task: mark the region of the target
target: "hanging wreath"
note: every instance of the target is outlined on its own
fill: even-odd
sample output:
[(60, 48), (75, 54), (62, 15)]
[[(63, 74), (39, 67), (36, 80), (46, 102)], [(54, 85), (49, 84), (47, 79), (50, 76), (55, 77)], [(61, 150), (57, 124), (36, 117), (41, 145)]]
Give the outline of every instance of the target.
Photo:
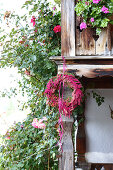
[[(50, 79), (50, 80), (47, 85), (47, 90), (46, 88), (45, 93), (47, 97), (47, 104), (48, 104), (53, 107), (59, 107), (60, 104), (60, 109), (61, 109), (63, 114), (67, 116), (69, 116), (76, 107), (81, 104), (82, 98), (83, 97), (82, 86), (79, 80), (72, 75), (63, 74), (65, 75), (60, 74)], [(64, 99), (63, 95), (64, 87), (69, 88), (72, 90), (72, 94), (65, 99)]]

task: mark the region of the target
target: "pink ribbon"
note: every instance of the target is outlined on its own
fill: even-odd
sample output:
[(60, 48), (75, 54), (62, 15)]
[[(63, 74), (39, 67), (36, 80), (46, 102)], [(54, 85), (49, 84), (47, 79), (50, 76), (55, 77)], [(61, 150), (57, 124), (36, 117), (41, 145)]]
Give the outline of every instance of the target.
[[(61, 142), (63, 134), (63, 128), (62, 115), (62, 105), (64, 90), (64, 75), (66, 68), (65, 59), (62, 55), (63, 63), (63, 84), (62, 95), (62, 99), (60, 95), (61, 87), (61, 83), (60, 81), (59, 90), (59, 103), (58, 101), (59, 109), (59, 114), (60, 114), (58, 123), (61, 128), (61, 131), (59, 128), (59, 134), (60, 138), (58, 143), (60, 144), (61, 148), (62, 152), (63, 151)], [(66, 117), (66, 114), (65, 115)]]

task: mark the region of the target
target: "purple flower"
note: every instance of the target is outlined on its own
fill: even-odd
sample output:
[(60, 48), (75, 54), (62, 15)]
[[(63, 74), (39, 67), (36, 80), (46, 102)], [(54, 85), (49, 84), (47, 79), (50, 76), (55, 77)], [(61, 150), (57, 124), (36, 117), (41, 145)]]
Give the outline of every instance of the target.
[(80, 25), (80, 29), (83, 30), (81, 29), (86, 29), (87, 27), (86, 23), (84, 22), (83, 21)]

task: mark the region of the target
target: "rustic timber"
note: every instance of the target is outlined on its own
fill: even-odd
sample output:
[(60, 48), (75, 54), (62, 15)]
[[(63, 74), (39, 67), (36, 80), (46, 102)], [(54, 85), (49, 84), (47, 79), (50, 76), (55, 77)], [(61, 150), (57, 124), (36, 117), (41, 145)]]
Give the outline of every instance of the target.
[(75, 54), (75, 13), (74, 8), (75, 4), (75, 0), (61, 0), (61, 52), (63, 56), (74, 56)]
[[(62, 56), (75, 56), (75, 13), (74, 8), (75, 4), (75, 0), (61, 0), (61, 52)], [(63, 149), (61, 153), (61, 157), (59, 159), (59, 170), (74, 170), (74, 149), (72, 139), (72, 126), (74, 121), (72, 115), (69, 119), (69, 117), (62, 116), (63, 127), (63, 131), (62, 144), (62, 149)], [(64, 94), (64, 98), (67, 95), (67, 94)], [(65, 93), (65, 89), (64, 92)], [(58, 71), (59, 73), (59, 70)]]
[(73, 158), (74, 152), (72, 138), (72, 128), (74, 120), (73, 117), (69, 118), (64, 116), (63, 114), (62, 116), (63, 130), (62, 145), (63, 152), (61, 152), (61, 156), (62, 155), (60, 159), (59, 160), (59, 170), (73, 170), (74, 168), (74, 156)]
[(104, 170), (113, 170), (113, 164), (92, 164), (91, 166), (91, 170), (96, 170), (94, 169), (98, 170), (101, 170), (101, 168)]
[[(69, 60), (74, 60), (72, 61), (77, 60), (86, 60), (90, 59), (90, 60), (94, 59), (103, 60), (108, 59), (112, 59), (113, 61), (113, 55), (109, 56), (101, 55), (92, 55), (90, 56), (82, 55), (80, 56), (63, 56), (67, 62)], [(62, 57), (60, 56), (51, 56), (50, 59), (56, 62), (57, 61), (62, 61)]]
[(112, 45), (111, 40), (112, 42), (111, 31), (111, 26), (112, 28), (111, 24), (108, 24), (107, 31), (107, 36), (108, 40), (107, 38), (108, 45), (107, 43), (108, 49), (110, 52), (112, 49)]
[(84, 55), (82, 54), (87, 55), (91, 55), (91, 54), (95, 55), (95, 42), (93, 36), (94, 32), (93, 29), (89, 28), (82, 30), (84, 31), (79, 31), (79, 29), (77, 29), (79, 26), (81, 22), (81, 18), (79, 17), (75, 17), (77, 18), (76, 21), (76, 55)]
[[(65, 70), (69, 73), (72, 73), (76, 75), (77, 76), (81, 77), (83, 76), (88, 78), (92, 78), (106, 76), (110, 75), (108, 76), (113, 76), (113, 65), (106, 65), (108, 66), (102, 65), (92, 65), (88, 64), (90, 65), (86, 65), (80, 64), (82, 65), (69, 65), (67, 66), (67, 70)], [(61, 67), (60, 65), (58, 66), (59, 72), (60, 73), (64, 72), (63, 71), (62, 65)]]
[(102, 28), (101, 33), (97, 39), (96, 41), (94, 38), (96, 35), (96, 28), (87, 27), (87, 28), (82, 31), (80, 31), (79, 26), (82, 21), (82, 19), (81, 18), (77, 16), (76, 19), (76, 55), (108, 55), (113, 54), (113, 30), (112, 32), (113, 28), (113, 25), (109, 24), (108, 23), (108, 27), (104, 28)]
[(113, 87), (113, 77), (109, 76), (104, 76), (104, 77), (88, 78), (82, 77), (81, 82), (82, 80), (82, 84), (85, 90), (86, 89), (103, 89), (101, 88), (106, 89), (110, 89), (108, 88), (112, 89)]
[[(87, 78), (91, 78), (107, 76), (113, 76), (113, 60), (112, 56), (107, 57), (105, 56), (100, 57), (102, 58), (98, 57), (92, 56), (92, 58), (81, 56), (82, 57), (78, 56), (80, 57), (65, 57), (67, 68), (67, 72), (75, 74), (77, 76), (83, 77), (81, 76), (83, 76)], [(58, 65), (59, 74), (60, 73), (64, 72), (63, 71), (63, 65), (62, 67), (63, 62), (62, 57), (58, 56), (60, 57), (51, 57), (51, 60), (55, 61)]]

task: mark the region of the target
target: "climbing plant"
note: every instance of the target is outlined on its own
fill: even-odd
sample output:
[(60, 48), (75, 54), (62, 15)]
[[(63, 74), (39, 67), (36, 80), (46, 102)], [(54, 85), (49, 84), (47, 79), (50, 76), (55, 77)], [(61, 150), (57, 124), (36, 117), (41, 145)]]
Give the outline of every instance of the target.
[[(26, 107), (30, 107), (30, 113), (25, 120), (21, 123), (17, 123), (7, 131), (3, 138), (3, 144), (1, 145), (0, 164), (0, 169), (29, 169), (33, 170), (37, 169), (41, 170), (48, 169), (58, 169), (57, 157), (56, 157), (58, 150), (57, 144), (58, 140), (58, 135), (56, 123), (58, 120), (58, 114), (54, 114), (58, 111), (47, 106), (46, 105), (46, 100), (44, 95), (45, 87), (48, 81), (52, 76), (56, 75), (57, 70), (57, 66), (53, 62), (49, 60), (49, 57), (55, 55), (60, 55), (61, 51), (61, 44), (60, 30), (61, 14), (55, 6), (50, 6), (47, 0), (42, 1), (40, 0), (31, 0), (24, 3), (23, 8), (27, 8), (28, 14), (21, 16), (19, 16), (14, 13), (12, 13), (7, 17), (8, 27), (10, 27), (10, 32), (3, 31), (0, 38), (0, 42), (2, 45), (2, 51), (0, 61), (0, 68), (9, 67), (14, 67), (18, 68), (18, 72), (22, 74), (22, 81), (19, 81), (18, 83), (22, 93), (27, 92), (28, 96), (28, 100), (23, 104), (23, 108)], [(39, 121), (44, 117), (46, 117), (45, 125), (44, 128), (34, 128), (32, 123), (35, 117)]]

